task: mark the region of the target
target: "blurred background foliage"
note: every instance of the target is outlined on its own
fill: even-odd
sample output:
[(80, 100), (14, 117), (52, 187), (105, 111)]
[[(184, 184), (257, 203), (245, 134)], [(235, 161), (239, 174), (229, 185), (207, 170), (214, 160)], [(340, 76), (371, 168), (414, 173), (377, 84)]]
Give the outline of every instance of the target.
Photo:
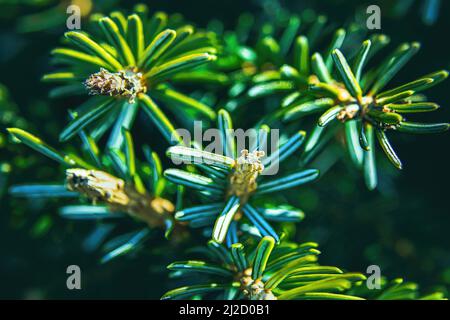
[[(64, 220), (57, 215), (57, 202), (37, 199), (30, 203), (23, 199), (7, 197), (7, 186), (34, 181), (61, 181), (64, 172), (51, 161), (40, 156), (21, 145), (10, 145), (4, 127), (15, 126), (36, 132), (51, 145), (58, 145), (56, 138), (67, 122), (66, 107), (80, 104), (77, 98), (50, 100), (47, 96), (50, 86), (40, 82), (41, 75), (51, 70), (49, 51), (57, 45), (65, 27), (65, 9), (68, 3), (80, 3), (92, 12), (108, 12), (113, 8), (131, 8), (136, 1), (104, 1), (0, 0), (0, 221), (0, 298), (158, 298), (174, 284), (167, 280), (166, 264), (187, 257), (187, 244), (172, 249), (168, 255), (164, 237), (155, 237), (135, 256), (125, 257), (104, 265), (99, 265), (100, 252), (86, 252), (86, 242), (93, 229), (91, 224)], [(379, 160), (379, 188), (371, 193), (365, 187), (361, 175), (345, 162), (345, 148), (335, 145), (324, 150), (311, 166), (321, 169), (322, 176), (318, 182), (286, 193), (290, 203), (301, 207), (307, 216), (295, 231), (297, 241), (318, 241), (322, 252), (321, 259), (322, 264), (337, 265), (351, 271), (365, 271), (370, 264), (380, 265), (383, 275), (389, 278), (400, 277), (419, 283), (424, 292), (437, 288), (450, 291), (450, 241), (447, 233), (450, 227), (448, 203), (449, 160), (447, 135), (413, 136), (398, 134), (391, 137), (405, 163), (402, 172), (398, 172), (381, 156)], [(182, 14), (200, 27), (206, 27), (211, 20), (223, 21), (226, 29), (234, 28), (241, 12), (249, 12), (261, 17), (276, 16), (286, 12), (297, 13), (309, 8), (324, 14), (338, 26), (355, 19), (364, 27), (365, 10), (369, 4), (380, 4), (382, 15), (382, 32), (390, 36), (394, 44), (406, 41), (420, 41), (423, 49), (394, 80), (393, 86), (438, 69), (450, 67), (450, 49), (445, 33), (450, 27), (450, 3), (443, 1), (436, 15), (425, 9), (428, 1), (358, 1), (354, 0), (290, 1), (255, 0), (251, 1), (170, 1), (156, 0), (149, 3), (150, 9)], [(448, 81), (426, 93), (442, 106), (439, 113), (424, 114), (424, 121), (445, 121), (450, 115), (449, 109)], [(66, 267), (72, 264), (80, 265), (82, 272), (82, 290), (66, 290)], [(207, 241), (199, 235), (197, 244)]]

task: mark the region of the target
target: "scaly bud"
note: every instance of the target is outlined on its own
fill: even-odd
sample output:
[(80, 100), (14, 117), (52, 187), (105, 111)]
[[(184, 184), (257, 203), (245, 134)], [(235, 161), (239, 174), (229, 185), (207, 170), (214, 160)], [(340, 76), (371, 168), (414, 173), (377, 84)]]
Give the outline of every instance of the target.
[(260, 279), (253, 279), (251, 275), (253, 269), (249, 268), (244, 270), (240, 279), (240, 284), (241, 284), (240, 288), (243, 294), (250, 300), (278, 300), (275, 296), (271, 291), (264, 288), (264, 282)]
[(123, 70), (113, 73), (103, 68), (101, 68), (99, 72), (93, 74), (85, 81), (85, 85), (91, 95), (107, 95), (112, 96), (127, 97), (132, 104), (139, 93), (146, 93), (146, 88), (142, 73), (136, 72), (133, 70)]
[(152, 227), (164, 226), (164, 220), (170, 218), (175, 209), (173, 204), (169, 201), (165, 199), (140, 193), (132, 186), (127, 186), (124, 180), (120, 179), (102, 171), (96, 170), (87, 170), (86, 169), (70, 169), (66, 170), (66, 186), (68, 190), (75, 191), (87, 197), (95, 203), (100, 202), (106, 203), (112, 211), (124, 212), (146, 222)]
[(256, 180), (259, 174), (264, 170), (264, 166), (259, 159), (265, 155), (264, 151), (256, 151), (250, 152), (246, 149), (241, 151), (241, 156), (235, 160), (234, 171), (230, 177), (230, 186), (229, 193), (241, 197), (245, 201), (249, 194), (250, 194), (256, 190), (257, 186)]

